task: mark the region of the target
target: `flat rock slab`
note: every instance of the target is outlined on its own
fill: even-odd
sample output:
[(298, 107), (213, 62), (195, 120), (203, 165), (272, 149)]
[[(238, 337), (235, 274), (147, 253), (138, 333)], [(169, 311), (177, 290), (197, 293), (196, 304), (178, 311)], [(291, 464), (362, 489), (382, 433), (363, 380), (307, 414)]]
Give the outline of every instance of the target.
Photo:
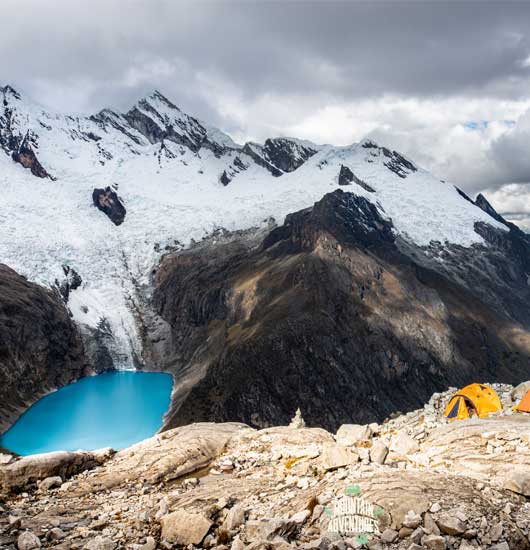
[(205, 468), (224, 450), (230, 439), (243, 430), (249, 430), (247, 425), (236, 423), (217, 424), (213, 423), (198, 423), (164, 432), (117, 453), (111, 462), (110, 467), (98, 472), (84, 483), (80, 484), (78, 491), (91, 492), (108, 489), (122, 484), (131, 479), (144, 481), (152, 484), (170, 481)]
[(20, 458), (6, 465), (0, 465), (0, 488), (7, 492), (20, 488), (47, 478), (58, 477), (65, 479), (82, 471), (101, 465), (110, 455), (112, 451), (107, 453), (93, 452), (72, 452), (61, 451), (57, 452), (38, 454)]

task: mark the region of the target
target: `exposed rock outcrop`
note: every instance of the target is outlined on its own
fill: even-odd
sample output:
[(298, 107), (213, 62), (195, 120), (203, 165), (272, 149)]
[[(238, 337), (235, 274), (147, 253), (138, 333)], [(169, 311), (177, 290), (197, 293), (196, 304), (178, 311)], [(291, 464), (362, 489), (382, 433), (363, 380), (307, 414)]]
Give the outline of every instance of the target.
[[(194, 424), (165, 432), (110, 457), (104, 453), (81, 471), (61, 469), (63, 483), (58, 488), (55, 480), (18, 484), (19, 489), (3, 493), (1, 502), (11, 513), (0, 515), (0, 545), (11, 550), (21, 538), (29, 544), (45, 547), (101, 549), (130, 548), (146, 550), (174, 547), (253, 549), (357, 550), (361, 548), (398, 550), (422, 548), (457, 549), (485, 548), (527, 550), (530, 546), (530, 522), (526, 497), (528, 477), (511, 475), (510, 470), (530, 462), (529, 416), (511, 414), (510, 387), (496, 386), (506, 408), (494, 418), (446, 423), (441, 413), (452, 392), (434, 395), (423, 408), (380, 424), (340, 429), (337, 436), (319, 428), (277, 427), (257, 431), (241, 424)], [(374, 449), (390, 446), (397, 433), (405, 434), (415, 445), (373, 460)], [(354, 532), (351, 516), (356, 499), (363, 503), (364, 530)], [(23, 471), (22, 465), (35, 459), (20, 459), (0, 468), (0, 480), (7, 470)], [(43, 455), (37, 460), (50, 464), (51, 455)], [(348, 441), (342, 437), (355, 431), (355, 437)]]
[(88, 370), (81, 338), (58, 293), (46, 289), (28, 281), (7, 266), (0, 264), (0, 401), (2, 405), (0, 409), (0, 432), (7, 428), (12, 421), (28, 406), (45, 393), (71, 382), (86, 374)]
[[(314, 207), (288, 216), (284, 225), (273, 230), (264, 240), (238, 237), (210, 244), (207, 240), (194, 248), (166, 255), (155, 277), (154, 306), (169, 334), (156, 331), (156, 341), (152, 346), (147, 336), (147, 350), (156, 349), (156, 357), (146, 359), (175, 373), (177, 381), (166, 427), (198, 421), (243, 421), (254, 426), (268, 426), (280, 421), (288, 423), (299, 405), (306, 423), (334, 429), (343, 423), (378, 420), (396, 410), (410, 410), (429, 397), (432, 392), (450, 385), (462, 385), (481, 378), (517, 382), (528, 377), (530, 338), (526, 325), (498, 310), (492, 297), (482, 299), (477, 290), (467, 288), (462, 278), (435, 266), (428, 251), (396, 240), (391, 221), (383, 217), (374, 204), (363, 198), (339, 190), (324, 197)], [(479, 247), (474, 252), (483, 258), (501, 251)]]
[(113, 223), (118, 226), (122, 224), (125, 218), (126, 212), (125, 207), (115, 191), (114, 192), (108, 185), (105, 189), (99, 188), (94, 189), (92, 196), (94, 206), (106, 214)]

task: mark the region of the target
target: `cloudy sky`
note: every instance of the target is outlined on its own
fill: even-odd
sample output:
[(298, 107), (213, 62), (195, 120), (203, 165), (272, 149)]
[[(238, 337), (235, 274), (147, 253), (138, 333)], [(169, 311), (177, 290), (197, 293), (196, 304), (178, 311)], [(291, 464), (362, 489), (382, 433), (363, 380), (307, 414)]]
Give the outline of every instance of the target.
[(126, 110), (138, 98), (156, 88), (188, 112), (222, 128), (240, 141), (278, 135), (294, 135), (322, 143), (347, 144), (367, 136), (400, 150), (441, 177), (455, 182), (471, 194), (485, 190), (496, 206), (511, 218), (530, 225), (530, 2), (441, 0), (391, 1), (282, 1), (76, 0), (1, 0), (0, 49), (0, 84), (12, 84), (47, 106), (62, 111), (92, 112), (107, 106)]

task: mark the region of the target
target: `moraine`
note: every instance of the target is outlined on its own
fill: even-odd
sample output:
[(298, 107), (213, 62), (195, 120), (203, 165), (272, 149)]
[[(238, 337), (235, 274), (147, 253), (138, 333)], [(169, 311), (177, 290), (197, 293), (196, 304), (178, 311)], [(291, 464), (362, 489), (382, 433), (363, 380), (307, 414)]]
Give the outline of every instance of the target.
[(64, 450), (92, 450), (105, 447), (119, 449), (127, 447), (152, 435), (161, 427), (163, 416), (169, 405), (173, 378), (168, 374), (131, 371), (116, 371), (84, 378), (44, 397), (27, 410), (9, 430), (0, 437), (0, 446), (22, 455)]

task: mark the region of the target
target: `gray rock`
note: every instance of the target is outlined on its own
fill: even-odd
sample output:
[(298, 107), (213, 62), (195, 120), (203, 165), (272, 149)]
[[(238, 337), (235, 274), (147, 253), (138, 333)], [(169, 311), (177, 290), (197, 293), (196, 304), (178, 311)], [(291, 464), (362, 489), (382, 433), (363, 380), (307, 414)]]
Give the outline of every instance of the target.
[(504, 481), (504, 487), (509, 490), (518, 494), (528, 497), (530, 497), (530, 472), (526, 471), (520, 471), (515, 471)]
[(145, 543), (141, 546), (141, 550), (156, 550), (157, 545), (156, 541), (152, 536), (148, 536)]
[(420, 448), (417, 442), (404, 431), (400, 431), (392, 438), (390, 450), (401, 456), (405, 456), (418, 452)]
[(59, 476), (55, 476), (51, 477), (48, 477), (41, 481), (39, 485), (39, 486), (42, 490), (47, 491), (53, 488), (61, 486), (63, 482), (62, 478)]
[(342, 467), (357, 463), (360, 457), (349, 448), (338, 444), (329, 444), (324, 446), (320, 459), (321, 464), (324, 470), (333, 470)]
[(47, 532), (46, 536), (47, 540), (51, 541), (55, 541), (62, 540), (66, 535), (64, 531), (58, 527), (54, 527)]
[(114, 550), (116, 547), (116, 543), (109, 539), (100, 535), (91, 540), (84, 546), (84, 550)]
[(432, 535), (440, 535), (440, 530), (438, 526), (433, 518), (431, 514), (427, 513), (424, 516), (424, 523), (423, 527), (424, 527), (426, 533)]
[(352, 446), (362, 441), (367, 441), (371, 439), (372, 431), (369, 425), (345, 424), (338, 429), (336, 436), (337, 443), (346, 446)]
[(183, 510), (178, 510), (161, 518), (160, 522), (162, 527), (161, 538), (167, 542), (182, 545), (187, 545), (192, 544), (196, 545), (200, 544), (208, 532), (212, 524), (210, 520), (199, 514), (188, 513)]
[(446, 542), (444, 536), (432, 535), (426, 535), (422, 540), (422, 546), (423, 546), (432, 550), (445, 550), (446, 546)]
[(399, 535), (398, 532), (392, 529), (385, 529), (381, 535), (381, 538), (384, 542), (389, 544), (394, 542), (398, 539)]
[(384, 464), (385, 461), (388, 454), (388, 448), (381, 440), (377, 440), (373, 442), (371, 449), (370, 447), (369, 455), (371, 462), (379, 464)]
[(512, 401), (516, 402), (518, 403), (530, 388), (530, 381), (526, 381), (518, 385), (512, 390), (510, 394)]
[(41, 543), (38, 537), (29, 531), (25, 531), (18, 536), (17, 542), (17, 546), (18, 550), (33, 550), (41, 547)]
[(466, 524), (457, 517), (446, 514), (442, 514), (435, 520), (441, 532), (448, 535), (462, 535), (466, 530)]
[(304, 524), (311, 514), (311, 512), (310, 511), (306, 509), (299, 512), (290, 517), (290, 521), (292, 521), (299, 525)]
[(245, 510), (240, 504), (236, 504), (229, 510), (223, 524), (223, 527), (228, 530), (231, 531), (235, 529), (243, 524), (245, 520)]
[(504, 542), (497, 544), (490, 547), (489, 550), (510, 550), (510, 547), (508, 543), (507, 542)]
[(422, 521), (421, 516), (413, 511), (412, 510), (408, 512), (403, 521), (403, 526), (407, 528), (415, 529), (421, 525)]

